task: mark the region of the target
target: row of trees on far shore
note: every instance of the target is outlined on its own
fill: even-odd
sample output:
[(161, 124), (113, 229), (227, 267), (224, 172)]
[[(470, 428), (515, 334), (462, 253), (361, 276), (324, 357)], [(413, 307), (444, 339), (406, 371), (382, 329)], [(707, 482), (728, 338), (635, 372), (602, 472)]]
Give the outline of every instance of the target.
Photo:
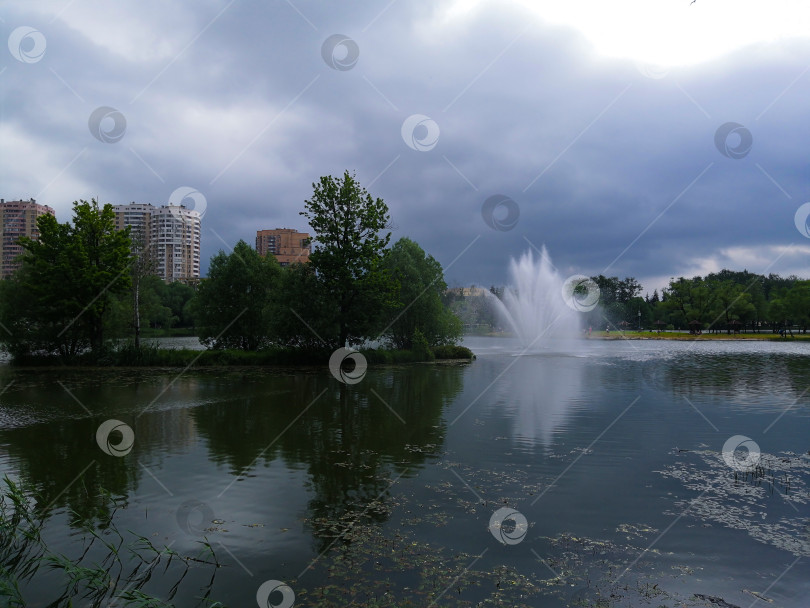
[[(591, 311), (583, 314), (583, 324), (598, 329), (660, 329), (695, 330), (719, 332), (728, 331), (779, 331), (793, 328), (805, 333), (810, 325), (810, 281), (793, 276), (784, 277), (774, 274), (760, 275), (745, 271), (722, 270), (705, 276), (673, 278), (660, 294), (656, 290), (642, 297), (642, 287), (635, 278), (606, 277), (602, 275), (590, 277), (599, 288), (599, 305)], [(472, 298), (456, 299), (451, 305), (467, 325), (497, 326), (500, 322), (482, 297), (478, 303)], [(491, 287), (490, 291), (501, 298), (502, 288)]]
[(390, 246), (388, 205), (368, 193), (347, 171), (342, 177), (322, 176), (301, 213), (312, 226), (314, 247), (308, 263), (281, 267), (273, 256), (263, 257), (242, 240), (228, 253), (221, 251), (210, 260), (209, 275), (196, 286), (164, 283), (153, 273), (147, 248), (139, 246), (138, 236), (116, 228), (112, 206), (84, 201), (75, 202), (73, 223), (59, 224), (51, 214), (38, 218), (39, 240), (23, 239), (22, 266), (10, 279), (0, 282), (0, 342), (15, 356), (37, 353), (57, 354), (66, 360), (88, 351), (100, 354), (108, 348), (110, 338), (132, 338), (138, 348), (141, 328), (192, 326), (207, 347), (255, 350), (276, 346), (328, 349), (371, 342), (401, 349), (421, 349), (458, 342), (462, 324), (443, 301), (446, 288), (441, 265), (415, 242), (405, 237)]
[(659, 296), (657, 291), (640, 297), (642, 286), (632, 277), (621, 280), (602, 276), (592, 277), (600, 289), (600, 307), (589, 313), (586, 322), (602, 330), (607, 324), (614, 328), (638, 328), (655, 329), (706, 330), (715, 332), (732, 331), (774, 331), (794, 327), (806, 332), (810, 319), (810, 282), (793, 276), (783, 278), (776, 274), (760, 275), (745, 271), (722, 270), (705, 276), (673, 278)]

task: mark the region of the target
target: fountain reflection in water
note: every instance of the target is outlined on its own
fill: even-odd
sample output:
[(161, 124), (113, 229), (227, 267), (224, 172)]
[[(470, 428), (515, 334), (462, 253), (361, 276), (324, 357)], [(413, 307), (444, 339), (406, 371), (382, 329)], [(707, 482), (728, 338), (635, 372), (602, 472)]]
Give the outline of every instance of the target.
[(514, 333), (521, 343), (511, 355), (518, 357), (510, 366), (510, 373), (495, 384), (495, 406), (512, 420), (512, 436), (518, 444), (550, 447), (556, 434), (567, 427), (572, 408), (582, 407), (583, 382), (587, 357), (579, 356), (589, 350), (580, 335), (582, 310), (592, 309), (599, 292), (576, 296), (570, 287), (586, 277), (572, 277), (576, 282), (564, 280), (555, 269), (544, 246), (538, 258), (529, 250), (516, 260), (512, 259), (509, 266), (509, 285), (505, 288), (502, 299), (490, 294), (489, 301), (496, 311), (504, 328)]
[(516, 444), (528, 447), (543, 446), (547, 448), (553, 444), (555, 437), (570, 426), (572, 413), (576, 410), (588, 407), (583, 401), (585, 372), (588, 359), (556, 354), (550, 355), (543, 354), (525, 355), (517, 358), (506, 376), (495, 386), (495, 402), (498, 410), (507, 415), (511, 422), (511, 434)]

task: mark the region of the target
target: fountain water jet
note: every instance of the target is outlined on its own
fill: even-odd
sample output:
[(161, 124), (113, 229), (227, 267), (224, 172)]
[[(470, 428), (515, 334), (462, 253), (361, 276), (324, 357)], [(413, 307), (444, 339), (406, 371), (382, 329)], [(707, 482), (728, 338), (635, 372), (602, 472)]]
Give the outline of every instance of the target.
[(566, 303), (563, 294), (564, 281), (553, 267), (544, 246), (538, 260), (529, 250), (517, 260), (511, 259), (509, 268), (511, 284), (505, 288), (502, 301), (495, 297), (491, 299), (499, 315), (505, 324), (512, 329), (527, 351), (541, 351), (549, 348), (553, 344), (566, 350), (571, 350), (580, 330), (580, 320), (577, 312)]

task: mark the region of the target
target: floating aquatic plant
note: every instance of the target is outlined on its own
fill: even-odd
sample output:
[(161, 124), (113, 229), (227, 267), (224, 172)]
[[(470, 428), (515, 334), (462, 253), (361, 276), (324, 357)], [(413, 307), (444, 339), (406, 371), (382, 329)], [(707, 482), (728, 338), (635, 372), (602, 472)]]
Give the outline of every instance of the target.
[(742, 470), (734, 470), (725, 463), (720, 452), (708, 450), (681, 451), (676, 455), (679, 461), (658, 472), (666, 477), (679, 480), (687, 489), (700, 493), (694, 500), (678, 499), (671, 514), (676, 515), (683, 512), (706, 523), (713, 523), (744, 531), (756, 540), (800, 556), (810, 556), (810, 534), (808, 528), (807, 509), (800, 508), (810, 503), (808, 484), (810, 480), (810, 456), (786, 452), (775, 454), (762, 453), (756, 465)]

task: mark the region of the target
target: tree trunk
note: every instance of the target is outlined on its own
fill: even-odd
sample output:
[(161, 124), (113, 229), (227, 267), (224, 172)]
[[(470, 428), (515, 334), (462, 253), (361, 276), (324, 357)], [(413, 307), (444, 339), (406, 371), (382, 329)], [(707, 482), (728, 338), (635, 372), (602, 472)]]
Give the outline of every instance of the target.
[(340, 318), (340, 322), (339, 339), (338, 348), (345, 347), (348, 336), (347, 324), (346, 319), (348, 307), (344, 299), (341, 303), (339, 314)]
[(97, 318), (93, 318), (91, 322), (91, 338), (90, 343), (92, 353), (99, 353), (103, 346), (103, 323), (101, 319)]
[(139, 302), (140, 295), (139, 290), (139, 279), (136, 279), (134, 293), (134, 320), (133, 318), (135, 333), (134, 342), (136, 350), (140, 350), (140, 337), (141, 329), (140, 325)]

